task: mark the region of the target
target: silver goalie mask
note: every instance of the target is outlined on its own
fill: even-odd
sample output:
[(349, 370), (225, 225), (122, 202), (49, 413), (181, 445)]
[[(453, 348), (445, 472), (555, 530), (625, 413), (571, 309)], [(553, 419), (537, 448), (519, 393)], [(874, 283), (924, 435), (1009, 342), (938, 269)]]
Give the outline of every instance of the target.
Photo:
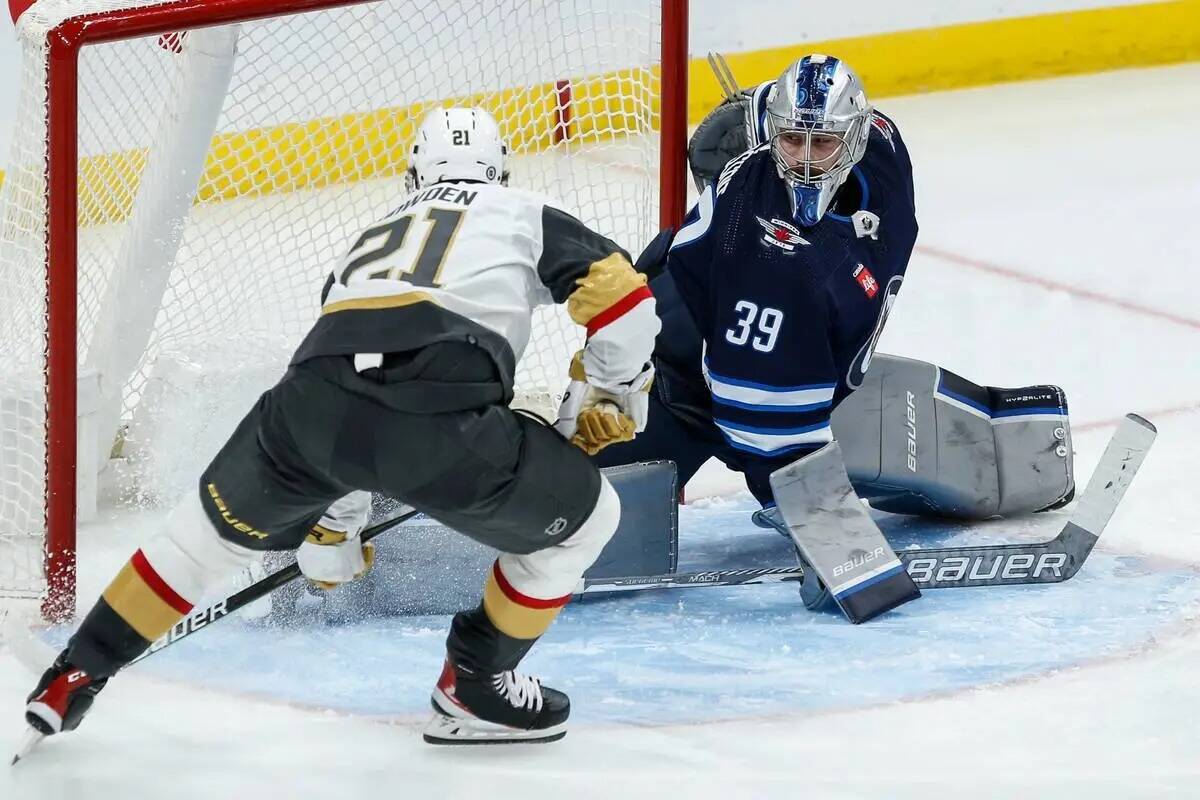
[(792, 191), (795, 219), (804, 226), (815, 225), (826, 213), (836, 192), (865, 153), (869, 136), (872, 111), (860, 79), (850, 67), (835, 58), (814, 53), (790, 65), (769, 91), (766, 107), (766, 131), (770, 139), (771, 151), (780, 175)]

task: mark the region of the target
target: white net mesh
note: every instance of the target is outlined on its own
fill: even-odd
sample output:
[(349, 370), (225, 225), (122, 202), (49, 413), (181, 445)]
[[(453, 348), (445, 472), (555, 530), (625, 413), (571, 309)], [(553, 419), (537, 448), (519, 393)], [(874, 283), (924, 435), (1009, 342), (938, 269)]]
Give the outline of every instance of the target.
[[(657, 220), (657, 102), (660, 11), (656, 0), (505, 0), (475, 4), (455, 0), (390, 0), (189, 32), (182, 43), (153, 36), (82, 48), (79, 64), (78, 352), (82, 374), (100, 382), (97, 402), (80, 402), (81, 432), (97, 455), (81, 442), (80, 474), (104, 468), (110, 485), (126, 500), (169, 502), (190, 485), (254, 399), (280, 375), (289, 355), (316, 317), (322, 280), (357, 231), (388, 211), (400, 195), (410, 134), (424, 110), (449, 101), (483, 104), (497, 116), (512, 151), (512, 183), (559, 197), (582, 218), (635, 253), (649, 238)], [(46, 152), (46, 32), (68, 15), (113, 10), (116, 3), (42, 0), (21, 19), (25, 72), (14, 140), (0, 200), (0, 294), (10, 320), (0, 333), (0, 594), (40, 592), (44, 515), (46, 298)], [(518, 368), (518, 391), (536, 396), (558, 393), (580, 334), (559, 312), (539, 311), (530, 347)], [(223, 48), (236, 42), (230, 77), (222, 73)], [(115, 439), (120, 458), (107, 461)]]

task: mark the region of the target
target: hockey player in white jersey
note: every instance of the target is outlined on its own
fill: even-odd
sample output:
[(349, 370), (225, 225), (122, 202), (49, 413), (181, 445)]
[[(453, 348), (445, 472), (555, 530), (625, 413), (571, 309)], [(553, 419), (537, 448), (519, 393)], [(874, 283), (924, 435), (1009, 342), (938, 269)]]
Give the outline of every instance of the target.
[[(370, 567), (371, 553), (360, 542), (371, 492), (389, 495), (502, 552), (491, 569), (479, 607), (455, 615), (447, 643), (447, 657), (432, 697), (435, 712), (424, 737), (435, 743), (560, 739), (569, 713), (567, 696), (514, 669), (551, 622), (616, 529), (620, 511), (616, 493), (584, 454), (630, 438), (645, 425), (650, 351), (659, 328), (652, 295), (625, 251), (537, 194), (507, 187), (504, 147), (495, 120), (479, 109), (436, 110), (422, 122), (412, 151), (409, 195), (390, 214), (358, 236), (325, 285), (321, 316), (295, 353), (285, 377), (263, 395), (167, 522), (163, 534), (132, 555), (30, 696), (25, 719), (44, 735), (75, 729), (107, 680), (189, 612), (206, 590), (242, 569), (262, 550), (298, 550), (298, 563), (308, 579), (333, 584), (353, 579)], [(527, 343), (534, 306), (565, 302), (571, 319), (587, 328), (588, 339), (570, 367), (574, 382), (563, 427), (574, 447), (542, 422), (510, 411), (515, 366)]]

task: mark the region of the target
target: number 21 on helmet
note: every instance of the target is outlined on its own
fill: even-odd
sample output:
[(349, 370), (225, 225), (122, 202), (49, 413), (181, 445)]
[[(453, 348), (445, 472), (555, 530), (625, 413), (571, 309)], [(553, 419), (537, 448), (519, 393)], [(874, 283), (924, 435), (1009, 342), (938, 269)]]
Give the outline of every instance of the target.
[(468, 180), (507, 185), (508, 175), (506, 168), (507, 147), (501, 137), (498, 124), (491, 114), (479, 108), (455, 108), (435, 109), (423, 119), (415, 135), (406, 176), (406, 189), (411, 192), (441, 181)]

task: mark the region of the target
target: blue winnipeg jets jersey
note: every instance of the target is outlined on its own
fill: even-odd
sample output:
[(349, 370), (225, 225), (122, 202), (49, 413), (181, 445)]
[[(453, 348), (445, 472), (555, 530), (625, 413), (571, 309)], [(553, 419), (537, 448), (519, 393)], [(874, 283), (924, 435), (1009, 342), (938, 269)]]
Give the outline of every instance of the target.
[(713, 421), (761, 500), (771, 470), (832, 439), (829, 422), (833, 407), (860, 384), (903, 277), (917, 235), (910, 158), (898, 132), (888, 117), (875, 115), (866, 152), (843, 186), (830, 210), (815, 227), (799, 227), (794, 220), (791, 193), (778, 173), (767, 143), (754, 148), (729, 162), (715, 185), (706, 189), (674, 238), (665, 268), (702, 339), (702, 354), (688, 352), (688, 333), (667, 300), (659, 299), (664, 325), (657, 351), (691, 393), (704, 379)]

